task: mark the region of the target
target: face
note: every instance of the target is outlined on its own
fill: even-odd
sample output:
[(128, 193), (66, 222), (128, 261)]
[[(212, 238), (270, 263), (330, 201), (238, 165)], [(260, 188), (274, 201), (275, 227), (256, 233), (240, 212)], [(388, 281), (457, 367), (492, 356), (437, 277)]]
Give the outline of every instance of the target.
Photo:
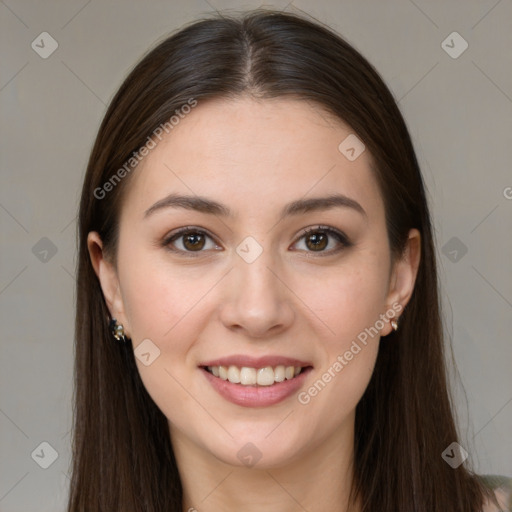
[(260, 458), (260, 467), (273, 467), (293, 461), (329, 443), (353, 426), (355, 408), (371, 378), (381, 337), (391, 332), (390, 320), (406, 305), (413, 287), (418, 262), (418, 234), (411, 231), (408, 248), (402, 260), (392, 262), (387, 236), (383, 201), (371, 167), (371, 155), (366, 151), (350, 161), (338, 147), (353, 131), (307, 102), (282, 98), (262, 101), (243, 98), (200, 102), (145, 158), (131, 177), (122, 208), (116, 267), (101, 256), (101, 241), (95, 232), (89, 235), (89, 249), (111, 313), (123, 325), (134, 346), (139, 375), (152, 398), (168, 419), (173, 442), (185, 443), (209, 457), (240, 466), (247, 455)]

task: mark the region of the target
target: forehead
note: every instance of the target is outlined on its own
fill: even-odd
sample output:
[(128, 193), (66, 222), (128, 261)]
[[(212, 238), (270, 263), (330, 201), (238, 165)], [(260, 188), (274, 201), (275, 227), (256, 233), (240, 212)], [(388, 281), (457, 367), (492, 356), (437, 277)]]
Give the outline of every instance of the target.
[(136, 168), (126, 192), (123, 208), (141, 216), (152, 204), (172, 192), (210, 197), (226, 204), (238, 215), (262, 216), (278, 209), (283, 204), (303, 197), (325, 195), (338, 192), (358, 200), (369, 213), (383, 214), (383, 205), (373, 172), (371, 155), (365, 150), (354, 160), (349, 160), (339, 148), (347, 140), (352, 141), (354, 136), (350, 127), (314, 104), (303, 100), (280, 98), (257, 100), (247, 97), (235, 99), (217, 99), (200, 102), (188, 114), (182, 115), (169, 133), (163, 137)]

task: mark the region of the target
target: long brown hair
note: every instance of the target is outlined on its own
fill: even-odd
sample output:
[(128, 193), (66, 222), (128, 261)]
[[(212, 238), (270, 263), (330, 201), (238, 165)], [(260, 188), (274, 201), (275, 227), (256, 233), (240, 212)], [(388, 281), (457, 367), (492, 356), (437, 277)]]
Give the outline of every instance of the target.
[[(170, 440), (167, 419), (151, 399), (138, 374), (131, 343), (124, 345), (114, 342), (108, 328), (108, 311), (87, 250), (87, 234), (98, 230), (106, 252), (115, 262), (120, 208), (131, 174), (114, 182), (112, 178), (147, 141), (150, 136), (187, 102), (250, 95), (260, 98), (291, 97), (308, 101), (347, 123), (362, 140), (373, 157), (375, 174), (384, 200), (389, 241), (393, 256), (401, 255), (410, 228), (418, 228), (422, 237), (421, 258), (414, 293), (402, 316), (399, 330), (381, 344), (373, 376), (356, 409), (353, 497), (361, 496), (364, 512), (385, 512), (480, 511), (486, 491), (478, 476), (462, 465), (453, 470), (440, 455), (458, 436), (448, 384), (438, 292), (435, 252), (430, 218), (423, 182), (409, 133), (394, 98), (374, 68), (348, 43), (323, 25), (293, 14), (257, 10), (238, 16), (218, 16), (193, 22), (156, 46), (136, 66), (123, 83), (106, 112), (90, 156), (81, 197), (78, 228), (78, 242), (73, 453), (68, 512), (138, 512), (182, 511), (182, 488)], [(105, 199), (98, 192), (109, 180), (112, 184)]]

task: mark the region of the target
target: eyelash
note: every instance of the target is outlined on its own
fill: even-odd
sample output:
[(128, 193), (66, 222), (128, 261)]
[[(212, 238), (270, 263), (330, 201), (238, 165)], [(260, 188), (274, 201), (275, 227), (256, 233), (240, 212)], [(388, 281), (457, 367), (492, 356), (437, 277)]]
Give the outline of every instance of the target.
[[(306, 252), (315, 254), (315, 256), (327, 256), (335, 254), (353, 245), (345, 234), (340, 231), (334, 229), (326, 226), (319, 225), (312, 228), (307, 228), (303, 230), (300, 236), (295, 243), (304, 238), (307, 238), (310, 234), (321, 232), (336, 239), (341, 245), (340, 247), (326, 251), (306, 251)], [(172, 233), (163, 240), (162, 245), (169, 251), (176, 254), (182, 255), (186, 254), (187, 257), (199, 257), (205, 250), (193, 251), (185, 251), (180, 249), (172, 248), (170, 244), (181, 237), (187, 234), (194, 234), (205, 235), (215, 241), (213, 236), (201, 229), (186, 226)]]

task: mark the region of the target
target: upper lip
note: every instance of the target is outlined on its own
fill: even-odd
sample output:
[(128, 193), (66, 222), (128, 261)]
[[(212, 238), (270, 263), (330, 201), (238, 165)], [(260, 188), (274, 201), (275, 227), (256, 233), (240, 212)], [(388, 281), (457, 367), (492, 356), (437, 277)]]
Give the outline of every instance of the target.
[(253, 357), (242, 355), (233, 355), (215, 359), (213, 359), (199, 365), (204, 367), (211, 366), (231, 366), (255, 368), (273, 367), (281, 365), (286, 366), (302, 367), (313, 366), (308, 362), (302, 361), (298, 359), (284, 356), (272, 355), (257, 357)]

